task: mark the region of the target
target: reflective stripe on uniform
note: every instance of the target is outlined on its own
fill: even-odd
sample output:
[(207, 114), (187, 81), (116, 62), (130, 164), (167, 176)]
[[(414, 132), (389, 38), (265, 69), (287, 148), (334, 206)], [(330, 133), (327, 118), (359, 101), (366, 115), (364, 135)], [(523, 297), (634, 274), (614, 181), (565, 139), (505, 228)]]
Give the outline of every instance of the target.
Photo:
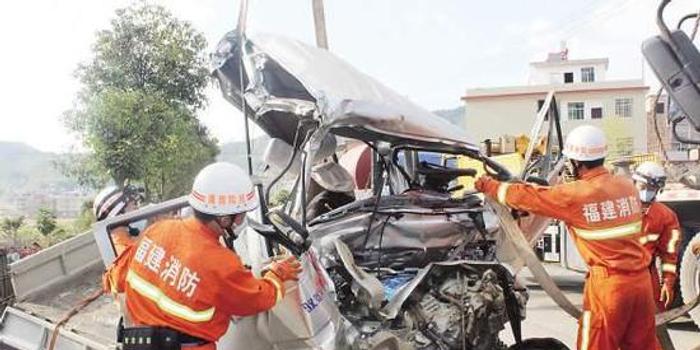
[(649, 234), (645, 236), (642, 236), (639, 240), (641, 244), (645, 244), (649, 242), (655, 242), (659, 239), (660, 235), (658, 234)]
[(674, 264), (665, 263), (663, 264), (662, 264), (661, 268), (663, 272), (671, 273), (675, 274), (676, 272), (676, 265)]
[(499, 185), (497, 192), (497, 201), (503, 205), (507, 205), (506, 202), (506, 197), (507, 191), (510, 185), (511, 184), (507, 183), (504, 182)]
[(281, 284), (279, 280), (278, 281), (275, 277), (271, 277), (266, 275), (262, 278), (270, 282), (274, 285), (275, 289), (276, 299), (275, 303), (278, 303), (283, 297), (283, 289)]
[(642, 221), (637, 221), (632, 223), (615, 227), (602, 229), (598, 229), (592, 230), (588, 229), (574, 228), (576, 234), (585, 239), (590, 240), (601, 240), (625, 237), (631, 235), (635, 234), (640, 232), (642, 227)]
[(680, 232), (678, 229), (674, 229), (672, 230), (671, 231), (671, 237), (667, 245), (667, 252), (671, 254), (675, 253), (676, 251), (676, 247), (677, 243), (680, 238)]
[(213, 317), (215, 311), (215, 307), (200, 311), (196, 311), (171, 299), (160, 289), (136, 274), (136, 273), (130, 270), (127, 274), (126, 280), (133, 289), (141, 295), (155, 303), (159, 309), (168, 314), (184, 320), (197, 323), (210, 321)]
[(581, 345), (580, 350), (588, 350), (589, 345), (591, 316), (591, 311), (584, 311), (582, 317), (582, 322), (581, 341)]

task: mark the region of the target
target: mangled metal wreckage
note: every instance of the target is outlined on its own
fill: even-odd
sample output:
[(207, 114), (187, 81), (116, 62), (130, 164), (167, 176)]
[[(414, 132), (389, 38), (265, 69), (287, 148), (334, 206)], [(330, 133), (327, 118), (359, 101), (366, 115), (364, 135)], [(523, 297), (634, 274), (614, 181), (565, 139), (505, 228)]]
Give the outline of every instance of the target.
[[(494, 177), (509, 178), (508, 171), (485, 156), (454, 127), (363, 74), (326, 51), (279, 37), (261, 36), (246, 40), (242, 56), (240, 42), (233, 32), (220, 42), (213, 71), (227, 100), (240, 109), (245, 105), (245, 114), (272, 137), (270, 145), (277, 157), (266, 158), (268, 178), (259, 185), (261, 209), (249, 216), (249, 225), (235, 241), (235, 249), (247, 265), (259, 273), (272, 257), (287, 249), (300, 257), (304, 270), (298, 283), (289, 285), (282, 301), (269, 312), (233, 320), (226, 335), (217, 344), (218, 349), (274, 350), (280, 349), (503, 349), (499, 334), (509, 322), (515, 339), (520, 339), (520, 321), (524, 318), (528, 292), (515, 281), (511, 270), (522, 266), (493, 214), (472, 191), (456, 195), (454, 178), (474, 175), (474, 169), (454, 169), (439, 163), (440, 155), (456, 155), (477, 159)], [(337, 156), (336, 140), (343, 139), (371, 147), (373, 159), (370, 194), (315, 217), (307, 216), (306, 205), (320, 190), (311, 173), (325, 162), (333, 162)], [(112, 227), (138, 222), (187, 207), (185, 196), (96, 223), (94, 230), (95, 243), (105, 266), (114, 261), (114, 248), (108, 233)], [(16, 318), (5, 312), (0, 342), (18, 349), (43, 348), (54, 325), (15, 310)], [(84, 339), (71, 332), (60, 335), (57, 349), (105, 349), (114, 347), (96, 334), (110, 337), (109, 324), (116, 323), (116, 314), (105, 317), (104, 311), (115, 307), (105, 299), (98, 309), (100, 322), (71, 323)], [(266, 200), (277, 178), (285, 175), (294, 179), (293, 195), (283, 207), (269, 210)], [(544, 226), (535, 221), (529, 237), (531, 243)], [(25, 326), (30, 323), (43, 332), (41, 337)], [(106, 326), (106, 334), (94, 328)]]
[[(498, 337), (508, 321), (519, 338), (519, 325), (526, 312), (527, 290), (518, 286), (508, 266), (499, 262), (499, 229), (493, 213), (486, 209), (473, 191), (455, 197), (449, 185), (459, 176), (474, 176), (474, 169), (455, 169), (421, 160), (424, 153), (458, 155), (480, 160), (487, 172), (508, 179), (508, 171), (479, 152), (456, 128), (365, 75), (327, 51), (277, 36), (254, 36), (242, 44), (236, 32), (231, 32), (222, 39), (214, 56), (214, 74), (225, 97), (274, 139), (271, 143), (282, 142), (289, 146), (289, 154), (268, 169), (280, 169), (275, 178), (289, 171), (297, 176), (292, 195), (285, 206), (269, 211), (264, 204), (258, 220), (249, 219), (249, 230), (236, 240), (238, 253), (254, 267), (283, 247), (301, 256), (305, 271), (296, 290), (270, 313), (237, 321), (219, 345), (220, 349), (315, 348), (395, 349), (491, 349), (506, 348)], [(320, 189), (309, 176), (316, 165), (334, 160), (336, 139), (365, 143), (373, 152), (371, 196), (334, 209), (315, 218), (307, 218), (306, 204)], [(260, 189), (261, 199), (271, 191)]]

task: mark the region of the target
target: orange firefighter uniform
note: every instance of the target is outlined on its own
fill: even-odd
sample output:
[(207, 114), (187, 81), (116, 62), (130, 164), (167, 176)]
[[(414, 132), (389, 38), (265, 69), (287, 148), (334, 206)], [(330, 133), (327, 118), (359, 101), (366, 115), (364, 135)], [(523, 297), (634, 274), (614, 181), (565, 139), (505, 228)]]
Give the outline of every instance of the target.
[(207, 344), (186, 348), (190, 350), (215, 350), (215, 343), (227, 330), (232, 315), (243, 316), (255, 314), (272, 308), (284, 294), (283, 283), (269, 272), (263, 279), (257, 279), (242, 263), (239, 257), (219, 243), (217, 234), (196, 218), (159, 221), (146, 229), (138, 243), (127, 248), (108, 269), (104, 278), (104, 288), (114, 293), (124, 292), (126, 297), (126, 307), (131, 322), (135, 325), (162, 326), (208, 341)]
[[(670, 303), (673, 298), (673, 290), (677, 277), (677, 271), (678, 251), (681, 240), (681, 233), (679, 221), (675, 213), (668, 207), (661, 203), (654, 201), (644, 210), (643, 225), (643, 231), (645, 235), (639, 239), (652, 256), (652, 262), (650, 266), (654, 296), (659, 310), (665, 310), (666, 306), (661, 299), (661, 285), (667, 285), (669, 294), (666, 299)], [(662, 279), (660, 279), (657, 267), (655, 261), (657, 257), (661, 259), (661, 265)]]
[(635, 350), (654, 349), (655, 335), (654, 315), (655, 311), (648, 268), (651, 257), (639, 241), (642, 236), (642, 220), (641, 205), (636, 188), (630, 180), (612, 175), (602, 166), (584, 172), (578, 181), (549, 187), (520, 183), (503, 183), (488, 177), (482, 177), (476, 184), (477, 189), (507, 206), (564, 221), (569, 229), (581, 255), (590, 268), (584, 288), (583, 314), (579, 322), (578, 349), (615, 350)]
[(113, 245), (115, 250), (116, 256), (118, 256), (130, 246), (134, 244), (139, 238), (130, 235), (128, 226), (118, 226), (111, 230), (110, 233)]

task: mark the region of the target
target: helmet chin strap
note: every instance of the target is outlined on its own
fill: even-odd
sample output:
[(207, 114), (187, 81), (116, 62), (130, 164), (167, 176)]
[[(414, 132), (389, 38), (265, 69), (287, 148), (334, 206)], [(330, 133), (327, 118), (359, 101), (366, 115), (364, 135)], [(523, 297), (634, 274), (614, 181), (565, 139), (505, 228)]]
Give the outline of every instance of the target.
[(224, 239), (225, 244), (229, 249), (233, 249), (233, 242), (236, 238), (236, 234), (233, 228), (234, 220), (230, 218), (231, 224), (227, 227), (221, 223), (222, 218), (219, 217), (214, 220), (219, 228)]
[(574, 179), (578, 179), (580, 174), (579, 168), (580, 164), (576, 161), (572, 159), (568, 159), (565, 168)]

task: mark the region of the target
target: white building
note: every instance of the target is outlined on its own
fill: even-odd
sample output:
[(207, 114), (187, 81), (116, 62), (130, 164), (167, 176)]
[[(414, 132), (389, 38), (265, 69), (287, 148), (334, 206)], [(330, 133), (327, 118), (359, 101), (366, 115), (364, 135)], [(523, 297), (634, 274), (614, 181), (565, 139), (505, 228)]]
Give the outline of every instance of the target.
[(581, 124), (592, 124), (601, 127), (607, 134), (609, 141), (611, 158), (638, 153), (645, 153), (647, 149), (647, 132), (645, 100), (648, 89), (641, 80), (606, 80), (608, 59), (593, 59), (569, 60), (565, 52), (550, 54), (547, 60), (542, 62), (531, 62), (530, 67), (529, 85), (468, 89), (463, 99), (466, 105), (466, 129), (475, 142), (481, 142), (487, 139), (497, 139), (504, 135), (529, 134), (538, 110), (549, 91), (556, 91), (555, 96), (560, 108), (560, 116), (564, 134)]
[(541, 62), (531, 62), (528, 84), (533, 85), (560, 84), (568, 83), (587, 82), (605, 81), (609, 62), (607, 58), (571, 60), (559, 53), (549, 54), (548, 60)]
[(84, 203), (93, 198), (85, 193), (79, 191), (52, 193), (41, 193), (37, 192), (25, 193), (15, 193), (12, 201), (4, 205), (0, 204), (0, 215), (11, 216), (16, 216), (20, 215), (32, 218), (35, 217), (40, 209), (47, 209), (51, 211), (59, 218), (77, 218), (82, 212)]

